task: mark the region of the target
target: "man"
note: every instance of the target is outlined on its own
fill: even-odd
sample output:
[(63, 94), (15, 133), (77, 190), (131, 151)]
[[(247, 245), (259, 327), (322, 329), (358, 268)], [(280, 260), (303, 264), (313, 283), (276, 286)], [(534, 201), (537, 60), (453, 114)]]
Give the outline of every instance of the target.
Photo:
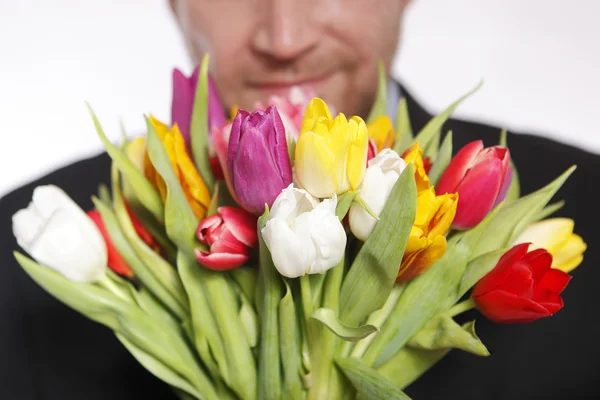
[[(374, 100), (377, 84), (377, 60), (383, 60), (388, 71), (395, 52), (400, 24), (408, 0), (171, 0), (171, 6), (193, 58), (197, 63), (205, 52), (210, 52), (212, 73), (224, 103), (251, 109), (256, 100), (265, 101), (270, 94), (286, 94), (293, 85), (308, 85), (339, 111), (366, 116)], [(600, 157), (569, 146), (532, 136), (511, 134), (508, 139), (512, 156), (519, 169), (523, 193), (528, 193), (547, 183), (575, 163), (579, 168), (558, 195), (568, 202), (559, 214), (577, 220), (576, 230), (590, 244), (585, 261), (574, 274), (574, 278), (564, 294), (566, 309), (552, 317), (526, 325), (494, 325), (475, 313), (478, 333), (493, 355), (488, 358), (480, 358), (455, 350), (406, 391), (412, 398), (514, 399), (599, 397), (600, 389), (594, 379), (600, 368), (600, 314), (597, 309), (597, 283), (600, 279), (596, 208), (596, 200), (588, 190), (600, 180)], [(110, 331), (84, 318), (52, 298), (27, 277), (13, 259), (12, 252), (17, 246), (10, 231), (12, 214), (29, 203), (34, 186), (51, 183), (61, 186), (85, 209), (91, 208), (90, 195), (96, 191), (98, 182), (108, 182), (109, 160), (105, 154), (59, 170), (8, 195), (0, 201), (0, 381), (0, 399), (86, 399), (175, 398), (170, 389), (143, 369), (116, 340)], [(444, 129), (453, 129), (456, 149), (475, 139), (482, 139), (489, 145), (497, 143), (499, 129), (452, 119)], [(401, 95), (407, 99), (414, 131), (418, 131), (432, 117), (399, 85), (391, 83), (396, 103)]]

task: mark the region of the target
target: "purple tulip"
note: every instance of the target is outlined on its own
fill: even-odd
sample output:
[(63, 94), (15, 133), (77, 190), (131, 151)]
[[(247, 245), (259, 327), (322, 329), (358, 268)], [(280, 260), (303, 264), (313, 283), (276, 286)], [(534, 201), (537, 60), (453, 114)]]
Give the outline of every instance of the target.
[(227, 163), (231, 181), (231, 186), (240, 205), (248, 211), (256, 215), (261, 215), (264, 211), (266, 204), (270, 207), (275, 199), (292, 181), (292, 170), (289, 158), (285, 131), (281, 118), (275, 107), (271, 106), (264, 110), (257, 110), (251, 113), (243, 110), (239, 110), (233, 122), (228, 146)]
[[(191, 75), (188, 79), (179, 69), (174, 69), (172, 75), (173, 85), (172, 108), (172, 124), (177, 124), (183, 136), (189, 152), (190, 140), (190, 130), (195, 96), (200, 68), (196, 67)], [(226, 124), (225, 113), (213, 80), (209, 74), (208, 81), (209, 85), (208, 90), (208, 113), (209, 135), (216, 128), (220, 128)]]

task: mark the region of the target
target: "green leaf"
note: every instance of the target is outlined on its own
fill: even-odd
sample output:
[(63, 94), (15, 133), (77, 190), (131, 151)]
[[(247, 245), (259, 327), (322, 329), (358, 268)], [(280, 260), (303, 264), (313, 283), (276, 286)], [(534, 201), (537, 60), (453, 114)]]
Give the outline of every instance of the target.
[(165, 182), (167, 189), (167, 194), (165, 204), (164, 217), (167, 235), (176, 244), (179, 249), (184, 251), (189, 256), (193, 257), (195, 248), (200, 247), (200, 245), (195, 238), (195, 233), (199, 222), (189, 204), (171, 163), (163, 144), (154, 128), (148, 118), (146, 118), (148, 133), (147, 142), (148, 154), (152, 164)]
[(559, 210), (565, 205), (565, 201), (563, 200), (564, 201), (559, 201), (551, 204), (547, 206), (543, 209), (537, 214), (532, 222), (536, 222), (545, 219)]
[(383, 61), (379, 61), (378, 66), (378, 87), (375, 101), (372, 108), (366, 123), (371, 123), (378, 117), (386, 115), (387, 111), (387, 80), (388, 80)]
[(195, 262), (181, 253), (178, 253), (178, 269), (189, 299), (191, 323), (193, 335), (193, 341), (198, 352), (213, 377), (221, 376), (227, 383), (230, 379), (229, 372), (223, 340), (220, 337), (215, 319), (211, 311), (205, 292), (203, 276), (203, 269)]
[(288, 399), (304, 399), (303, 384), (301, 379), (302, 369), (302, 364), (299, 343), (300, 342), (296, 311), (292, 294), (292, 292), (286, 283), (286, 293), (279, 303), (279, 320), (280, 342), (280, 348), (283, 373), (283, 398)]
[(336, 215), (340, 220), (343, 220), (347, 213), (351, 205), (358, 193), (358, 192), (354, 191), (350, 191), (345, 193), (338, 196), (338, 200), (336, 208)]
[(409, 282), (394, 309), (362, 358), (367, 365), (380, 365), (391, 357), (403, 347), (413, 335), (417, 333), (429, 319), (437, 313), (445, 300), (455, 294), (459, 282), (465, 269), (470, 251), (469, 246), (461, 245), (461, 241), (450, 239), (445, 254), (422, 274)]
[(499, 260), (509, 248), (501, 248), (482, 255), (469, 262), (460, 283), (457, 296), (459, 299), (482, 278), (490, 272), (497, 264)]
[(336, 363), (342, 370), (345, 375), (350, 381), (359, 394), (366, 399), (384, 399), (389, 400), (393, 399), (404, 400), (410, 400), (410, 398), (399, 389), (395, 387), (392, 383), (383, 377), (376, 371), (363, 363), (359, 360), (351, 358), (336, 359)]
[(460, 326), (448, 315), (442, 313), (434, 318), (422, 329), (408, 341), (408, 345), (412, 347), (430, 350), (456, 348), (481, 356), (488, 356), (490, 353), (477, 336), (474, 327), (474, 321), (469, 322), (465, 327)]
[(245, 295), (242, 293), (240, 293), (241, 303), (241, 307), (239, 313), (239, 318), (245, 332), (248, 344), (252, 349), (256, 346), (258, 342), (259, 330), (258, 317), (256, 312), (249, 302)]
[(418, 134), (412, 143), (418, 142), (421, 148), (426, 149), (435, 137), (435, 135), (439, 135), (443, 126), (457, 107), (466, 99), (479, 90), (483, 83), (482, 80), (476, 87), (454, 102), (445, 110), (440, 114), (432, 118)]
[(377, 327), (370, 325), (364, 325), (357, 327), (351, 327), (344, 324), (338, 319), (336, 314), (332, 309), (326, 308), (318, 308), (310, 318), (317, 320), (339, 337), (347, 341), (357, 341), (366, 337), (373, 333), (378, 331)]
[(398, 108), (396, 124), (396, 133), (394, 150), (399, 154), (401, 154), (407, 149), (411, 146), (414, 140), (406, 98), (402, 97), (399, 104)]
[(429, 157), (429, 159), (433, 162), (435, 162), (437, 158), (440, 146), (441, 138), (441, 127), (440, 130), (434, 135), (433, 136), (428, 145), (424, 150), (424, 157)]
[(165, 260), (151, 248), (138, 236), (122, 197), (119, 182), (119, 174), (113, 163), (112, 174), (113, 205), (115, 214), (122, 231), (133, 250), (163, 287), (168, 290), (171, 295), (177, 302), (179, 307), (186, 313), (188, 309), (187, 298), (180, 279), (173, 266)]
[(257, 279), (258, 269), (253, 267), (247, 266), (243, 266), (243, 267), (232, 269), (230, 273), (242, 292), (251, 304), (255, 304), (256, 284)]
[(211, 201), (206, 213), (205, 218), (209, 217), (216, 214), (219, 206), (219, 186), (218, 182), (216, 183), (215, 183), (212, 196)]
[(94, 205), (99, 212), (108, 233), (116, 249), (123, 258), (132, 269), (139, 280), (154, 293), (169, 310), (181, 320), (185, 314), (185, 309), (181, 302), (166, 286), (163, 281), (157, 278), (146, 263), (139, 257), (125, 236), (113, 211), (104, 203), (93, 198)]
[(228, 275), (222, 272), (209, 270), (196, 265), (201, 272), (205, 293), (215, 320), (220, 335), (222, 339), (229, 372), (229, 380), (225, 380), (228, 384), (239, 397), (246, 399), (255, 399), (256, 393), (257, 373), (251, 347), (246, 338), (243, 323), (240, 319), (237, 301), (233, 288), (228, 279)]
[(112, 144), (105, 135), (95, 114), (88, 103), (87, 105), (97, 132), (110, 157), (124, 175), (145, 208), (149, 210), (158, 221), (163, 221), (164, 215), (163, 203), (159, 194), (153, 186), (120, 149)]
[(111, 194), (110, 196), (110, 191), (107, 185), (103, 183), (100, 183), (98, 189), (98, 196), (100, 200), (101, 201), (108, 206), (112, 203)]
[(391, 382), (396, 387), (400, 389), (404, 389), (416, 380), (449, 353), (451, 349), (445, 349), (427, 350), (405, 346), (389, 360), (376, 370), (383, 377)]
[(139, 348), (126, 337), (118, 333), (115, 334), (123, 345), (138, 361), (143, 367), (149, 371), (156, 377), (168, 384), (182, 390), (197, 399), (201, 399), (202, 397), (200, 393), (184, 378), (174, 371), (157, 360), (152, 356)]
[[(380, 220), (375, 226), (372, 233), (359, 252), (350, 269), (342, 285), (340, 297), (340, 320), (349, 325), (357, 325), (365, 319), (369, 314), (383, 306), (389, 295), (395, 282), (404, 252), (407, 240), (415, 218), (416, 210), (416, 190), (413, 166), (409, 165), (403, 172), (394, 186), (380, 216)], [(357, 293), (369, 293), (369, 296), (357, 296)]]
[(48, 292), (60, 301), (89, 318), (95, 321), (107, 326), (127, 339), (142, 351), (150, 355), (167, 367), (180, 374), (197, 389), (203, 398), (210, 399), (218, 399), (214, 388), (199, 366), (193, 354), (183, 338), (177, 332), (149, 317), (140, 309), (129, 302), (124, 301), (113, 294), (93, 284), (72, 282), (49, 268), (41, 266), (23, 255), (15, 252), (15, 257), (29, 275)]
[(191, 145), (195, 163), (199, 173), (209, 190), (214, 187), (214, 177), (210, 166), (209, 155), (209, 145), (208, 104), (208, 74), (209, 56), (207, 53), (203, 58), (200, 68), (193, 109), (190, 130)]
[(439, 152), (437, 157), (434, 162), (428, 176), (432, 185), (435, 186), (438, 184), (439, 180), (451, 161), (452, 155), (452, 135), (453, 137), (452, 131), (449, 131), (443, 141)]
[(259, 352), (258, 398), (262, 400), (280, 399), (282, 395), (279, 335), (279, 304), (281, 300), (281, 279), (273, 263), (271, 255), (262, 237), (261, 231), (266, 224), (269, 214), (268, 208), (258, 221), (258, 231), (260, 255), (260, 262), (259, 277), (257, 287), (257, 298), (259, 314), (261, 319), (261, 332)]
[(473, 252), (473, 258), (497, 249), (510, 246), (511, 244), (525, 228), (535, 220), (537, 216), (554, 195), (573, 172), (576, 169), (574, 165), (562, 174), (552, 182), (539, 190), (521, 198), (508, 202), (502, 207), (489, 224), (486, 230), (482, 232), (482, 237), (478, 245)]
[[(515, 200), (520, 197), (520, 185), (519, 178), (516, 166), (511, 157), (510, 163), (513, 173), (512, 177), (512, 181), (506, 196), (505, 201)], [(499, 145), (503, 147), (508, 147), (507, 140), (507, 130), (502, 128), (500, 135)]]
[(354, 202), (355, 202), (359, 205), (372, 217), (378, 221), (379, 221), (379, 217), (369, 206), (362, 198), (359, 193), (358, 195), (354, 197)]

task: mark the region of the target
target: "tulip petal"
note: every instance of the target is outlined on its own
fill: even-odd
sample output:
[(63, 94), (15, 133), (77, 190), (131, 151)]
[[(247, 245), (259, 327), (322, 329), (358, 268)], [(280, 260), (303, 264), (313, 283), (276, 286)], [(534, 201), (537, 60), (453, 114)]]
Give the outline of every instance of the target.
[(202, 251), (195, 249), (195, 255), (199, 263), (210, 269), (218, 271), (226, 271), (240, 266), (248, 260), (249, 256), (241, 254), (217, 253), (211, 253)]
[(538, 289), (547, 290), (552, 292), (558, 294), (562, 293), (570, 281), (572, 277), (562, 271), (554, 269), (549, 269), (543, 277), (538, 284)]
[(198, 68), (195, 68), (194, 73), (190, 78), (186, 77), (181, 71), (175, 68), (172, 74), (173, 89), (171, 111), (171, 121), (172, 125), (177, 124), (180, 129), (186, 144), (189, 152), (190, 140), (190, 127), (194, 101), (195, 93), (195, 89), (198, 73)]
[(300, 134), (307, 132), (312, 130), (316, 122), (320, 118), (325, 118), (331, 121), (332, 117), (330, 111), (326, 103), (322, 99), (318, 98), (313, 98), (309, 103), (304, 113)]
[(543, 248), (552, 254), (556, 254), (565, 244), (569, 237), (573, 233), (574, 227), (574, 220), (566, 218), (552, 218), (537, 222), (530, 225), (519, 236), (514, 243), (523, 243), (528, 242), (532, 244), (530, 250)]
[(412, 279), (419, 275), (427, 269), (445, 253), (447, 244), (445, 236), (437, 236), (430, 245), (411, 254), (407, 254), (406, 260), (403, 258), (396, 282), (404, 282)]
[(258, 244), (258, 240), (256, 228), (257, 222), (254, 216), (243, 209), (235, 207), (218, 207), (218, 213), (223, 220), (227, 228), (235, 238), (246, 245), (246, 246), (255, 248)]
[(459, 229), (471, 228), (481, 222), (491, 209), (498, 195), (501, 188), (502, 177), (502, 164), (500, 160), (494, 159), (490, 159), (478, 164), (467, 172), (463, 179), (458, 185), (456, 190), (459, 194), (459, 201), (456, 214), (453, 225)]
[(496, 323), (522, 323), (529, 322), (552, 315), (545, 307), (532, 300), (512, 294), (502, 290), (494, 290), (482, 296), (474, 298), (478, 308), (487, 318)]
[(451, 161), (449, 165), (444, 172), (438, 184), (438, 193), (452, 193), (457, 191), (458, 184), (459, 184), (467, 172), (472, 167), (473, 162), (484, 147), (483, 142), (479, 140), (470, 143), (463, 147), (455, 156)]
[(552, 263), (552, 256), (544, 249), (537, 249), (527, 253), (526, 255), (522, 257), (521, 262), (527, 264), (532, 273), (532, 278), (537, 285), (540, 281), (543, 278), (550, 268)]
[(311, 243), (311, 238), (306, 236), (300, 237), (294, 232), (284, 220), (278, 219), (270, 219), (261, 232), (264, 240), (271, 254), (275, 266), (281, 275), (290, 278), (295, 278), (307, 274), (311, 266), (315, 262), (316, 256), (315, 244)]
[(476, 284), (471, 295), (474, 297), (479, 297), (497, 288), (504, 283), (512, 265), (518, 260), (522, 258), (528, 252), (529, 244), (524, 242), (523, 244), (515, 245), (502, 256), (495, 267)]

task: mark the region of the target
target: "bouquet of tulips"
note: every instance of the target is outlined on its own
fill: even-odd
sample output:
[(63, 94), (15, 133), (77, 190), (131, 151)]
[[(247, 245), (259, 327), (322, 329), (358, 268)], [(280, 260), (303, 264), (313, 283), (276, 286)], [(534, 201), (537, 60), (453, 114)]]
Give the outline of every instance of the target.
[(168, 126), (151, 116), (147, 117), (147, 135), (116, 146), (109, 141), (92, 111), (97, 132), (113, 162), (111, 185), (101, 185), (87, 214), (56, 186), (37, 187), (30, 206), (13, 215), (13, 230), (19, 244), (32, 258), (15, 253), (18, 262), (37, 283), (62, 302), (108, 328), (146, 369), (169, 385), (183, 399), (405, 399), (404, 389), (454, 348), (484, 357), (490, 354), (475, 332), (474, 321), (459, 325), (453, 317), (475, 307), (487, 318), (498, 323), (522, 323), (553, 315), (564, 306), (560, 295), (570, 280), (568, 273), (581, 262), (586, 243), (573, 232), (573, 220), (548, 217), (562, 206), (548, 203), (575, 167), (537, 191), (521, 198), (516, 169), (506, 145), (506, 134), (500, 134), (500, 145), (486, 148), (478, 140), (453, 153), (451, 131), (441, 140), (442, 126), (462, 97), (413, 136), (405, 100), (399, 103), (396, 127), (386, 115), (385, 74), (380, 73), (379, 93), (366, 123), (360, 116), (333, 115), (326, 103), (305, 90), (294, 90), (289, 98), (273, 97), (266, 106), (257, 103), (255, 111), (233, 110), (228, 121), (208, 74), (208, 57), (190, 79), (175, 70), (172, 124)]

